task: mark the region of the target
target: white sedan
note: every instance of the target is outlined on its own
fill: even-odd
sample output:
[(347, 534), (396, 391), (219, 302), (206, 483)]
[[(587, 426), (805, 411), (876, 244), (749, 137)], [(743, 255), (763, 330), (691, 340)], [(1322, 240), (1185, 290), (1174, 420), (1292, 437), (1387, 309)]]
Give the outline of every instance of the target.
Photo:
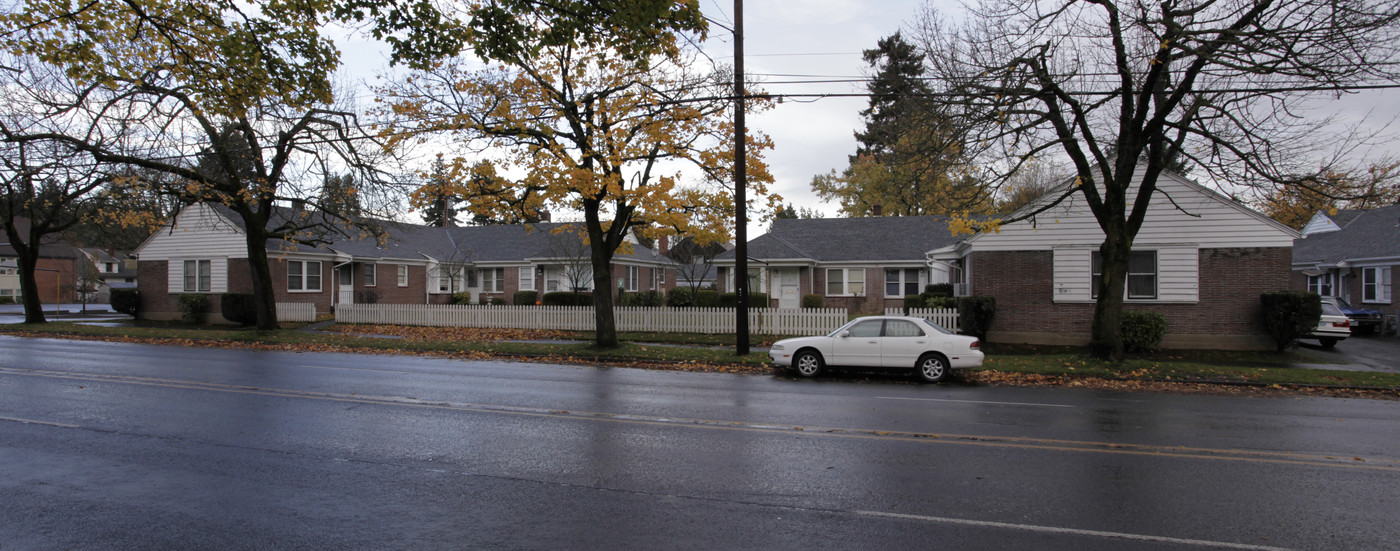
[(924, 318), (896, 316), (871, 316), (856, 319), (825, 336), (786, 339), (775, 342), (768, 353), (776, 365), (793, 367), (802, 377), (815, 377), (828, 366), (884, 367), (914, 369), (923, 380), (935, 383), (946, 378), (952, 369), (979, 367), (985, 355), (980, 351), (980, 341), (975, 337), (958, 335)]

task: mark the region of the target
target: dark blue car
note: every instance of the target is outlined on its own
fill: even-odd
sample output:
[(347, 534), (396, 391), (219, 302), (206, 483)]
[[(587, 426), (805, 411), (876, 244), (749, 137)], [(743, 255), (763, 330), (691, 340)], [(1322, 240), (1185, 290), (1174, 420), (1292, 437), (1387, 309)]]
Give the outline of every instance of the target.
[(1373, 309), (1352, 307), (1345, 299), (1338, 297), (1322, 297), (1323, 302), (1331, 302), (1338, 306), (1345, 315), (1351, 319), (1352, 327), (1359, 333), (1368, 333), (1377, 332), (1382, 328), (1383, 316), (1380, 311)]

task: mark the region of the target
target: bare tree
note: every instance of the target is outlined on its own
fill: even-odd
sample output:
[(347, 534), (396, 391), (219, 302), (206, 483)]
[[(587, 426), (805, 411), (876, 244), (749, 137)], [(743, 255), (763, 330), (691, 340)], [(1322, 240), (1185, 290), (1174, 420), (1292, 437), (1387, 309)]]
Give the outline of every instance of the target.
[[(970, 152), (1002, 180), (1043, 155), (1066, 157), (1078, 182), (1052, 203), (1079, 195), (1088, 205), (1107, 237), (1099, 249), (1104, 262), (1092, 330), (1092, 351), (1097, 357), (1122, 358), (1120, 327), (1129, 254), (1150, 202), (1160, 199), (1156, 186), (1159, 175), (1174, 163), (1189, 163), (1204, 169), (1206, 180), (1229, 186), (1308, 186), (1326, 172), (1351, 172), (1372, 135), (1336, 130), (1329, 118), (1309, 118), (1301, 109), (1309, 99), (1378, 85), (1395, 86), (1400, 68), (1400, 4), (1393, 0), (1044, 0), (985, 0), (970, 6), (960, 25), (953, 25), (931, 8), (925, 11), (918, 30), (940, 107), (974, 126), (964, 143), (982, 146)], [(1043, 202), (1036, 212), (1021, 211), (1022, 219), (1054, 206)]]
[(582, 229), (571, 225), (562, 225), (550, 230), (546, 256), (558, 260), (569, 291), (577, 293), (589, 289), (593, 280), (593, 264), (591, 258), (591, 248), (580, 233)]

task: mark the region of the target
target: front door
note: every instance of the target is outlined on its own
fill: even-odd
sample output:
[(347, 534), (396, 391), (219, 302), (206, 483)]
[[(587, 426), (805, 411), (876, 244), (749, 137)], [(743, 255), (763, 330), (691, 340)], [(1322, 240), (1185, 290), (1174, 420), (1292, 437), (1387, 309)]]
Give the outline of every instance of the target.
[(851, 326), (842, 336), (838, 336), (832, 346), (832, 357), (828, 362), (834, 365), (878, 367), (881, 363), (882, 319), (863, 321)]
[(353, 264), (348, 263), (337, 268), (338, 301), (339, 304), (354, 304), (353, 268)]
[(778, 308), (787, 309), (795, 309), (800, 307), (800, 278), (798, 269), (793, 268), (779, 269), (774, 271), (778, 295)]

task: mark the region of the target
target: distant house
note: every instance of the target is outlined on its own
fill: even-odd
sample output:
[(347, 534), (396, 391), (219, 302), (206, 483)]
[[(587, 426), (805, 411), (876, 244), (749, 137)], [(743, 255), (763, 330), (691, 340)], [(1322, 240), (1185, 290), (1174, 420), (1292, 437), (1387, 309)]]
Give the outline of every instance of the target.
[[(902, 306), (904, 295), (921, 293), (926, 284), (956, 282), (948, 264), (928, 262), (924, 253), (957, 243), (967, 236), (952, 236), (947, 216), (792, 219), (775, 219), (769, 232), (747, 242), (749, 291), (769, 294), (773, 308), (799, 308), (802, 295), (815, 294), (824, 296), (824, 306), (860, 312), (882, 312), (884, 308)], [(715, 256), (721, 291), (732, 292), (736, 259), (734, 249)]]
[[(453, 302), (455, 294), (476, 303), (498, 298), (510, 303), (516, 291), (591, 290), (593, 284), (587, 249), (573, 231), (555, 232), (567, 223), (458, 227), (437, 227), (381, 221), (382, 241), (357, 230), (323, 235), (326, 244), (314, 246), (281, 240), (269, 241), (268, 250), (276, 302), (311, 302), (319, 313), (330, 313), (337, 304), (362, 303), (440, 304)], [(164, 319), (178, 317), (177, 296), (185, 293), (218, 294), (228, 292), (251, 292), (252, 282), (241, 218), (222, 205), (201, 203), (185, 208), (170, 225), (152, 235), (137, 250), (143, 318)], [(674, 286), (674, 263), (654, 250), (635, 245), (631, 254), (615, 256), (609, 279), (627, 291), (665, 290)], [(278, 216), (289, 216), (292, 209), (283, 209)]]
[(107, 303), (110, 299), (110, 290), (114, 288), (135, 288), (138, 273), (135, 260), (128, 255), (111, 249), (91, 248), (84, 247), (78, 249), (96, 269), (99, 279), (98, 285), (94, 290), (94, 296), (89, 300), (99, 303)]
[[(868, 314), (899, 305), (903, 295), (916, 292), (926, 283), (952, 283), (957, 295), (982, 295), (996, 298), (996, 314), (987, 340), (995, 342), (1087, 345), (1096, 301), (1095, 286), (1099, 273), (1098, 249), (1105, 237), (1081, 196), (1077, 194), (1029, 219), (971, 235), (952, 236), (945, 217), (898, 217), (776, 221), (772, 231), (749, 242), (752, 289), (773, 290), (776, 297), (812, 291), (824, 296), (826, 304)], [(1162, 346), (1178, 348), (1269, 348), (1260, 317), (1259, 294), (1289, 288), (1289, 264), (1297, 232), (1221, 195), (1174, 174), (1162, 174), (1155, 197), (1133, 247), (1124, 308), (1157, 311), (1168, 319), (1168, 334)], [(1074, 182), (1066, 181), (1012, 216), (1032, 212), (1063, 194)], [(732, 281), (722, 269), (721, 284)], [(793, 302), (774, 299), (781, 308)], [(724, 265), (733, 267), (732, 252)]]
[[(77, 302), (74, 281), (78, 251), (58, 234), (48, 234), (41, 242), (35, 275), (39, 299), (43, 303), (63, 302), (68, 303)], [(22, 298), (19, 279), (18, 256), (5, 235), (0, 230), (0, 297), (10, 298), (19, 303)], [(29, 219), (18, 218), (14, 221), (21, 234), (27, 234), (29, 230)]]
[(1371, 210), (1344, 210), (1331, 214), (1318, 211), (1302, 229), (1302, 237), (1295, 241), (1292, 256), (1293, 288), (1310, 290), (1324, 296), (1342, 297), (1354, 306), (1373, 308), (1388, 314), (1400, 313), (1394, 300), (1396, 295), (1395, 280), (1392, 275), (1400, 261), (1400, 204)]

